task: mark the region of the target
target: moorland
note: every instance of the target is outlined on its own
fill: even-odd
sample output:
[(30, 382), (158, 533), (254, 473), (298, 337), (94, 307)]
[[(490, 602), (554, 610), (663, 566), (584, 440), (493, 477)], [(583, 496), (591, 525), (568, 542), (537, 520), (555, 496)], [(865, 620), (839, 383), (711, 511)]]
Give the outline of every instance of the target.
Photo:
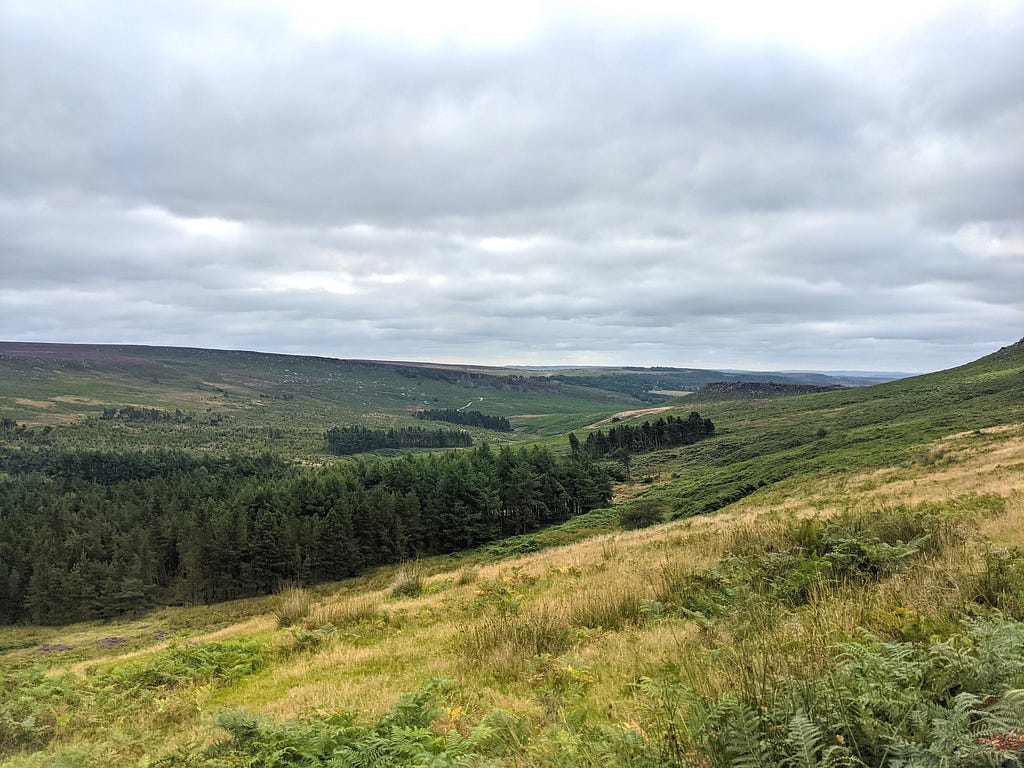
[(1019, 343), (957, 368), (895, 381), (857, 381), (813, 374), (743, 374), (681, 369), (530, 370), (346, 360), (188, 349), (3, 343), (0, 354), (0, 759), (11, 765), (355, 766), (360, 765), (630, 766), (823, 765), (1016, 765), (1024, 752), (1024, 345)]

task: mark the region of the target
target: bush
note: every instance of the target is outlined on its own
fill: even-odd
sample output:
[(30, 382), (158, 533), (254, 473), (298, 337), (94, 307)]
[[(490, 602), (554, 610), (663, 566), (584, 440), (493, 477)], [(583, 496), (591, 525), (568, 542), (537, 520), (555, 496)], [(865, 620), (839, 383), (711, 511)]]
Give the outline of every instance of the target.
[(315, 629), (309, 629), (299, 628), (292, 631), (295, 639), (295, 650), (299, 652), (307, 652), (318, 651), (330, 644), (334, 639), (336, 635), (336, 628), (329, 623)]
[[(27, 748), (36, 749), (43, 747), (57, 736), (59, 725), (58, 713), (83, 705), (85, 697), (81, 691), (77, 690), (71, 677), (55, 677), (48, 675), (42, 667), (31, 667), (20, 669), (13, 669), (0, 666), (0, 755)], [(66, 721), (63, 725), (64, 732), (69, 729)]]
[(618, 517), (619, 525), (624, 529), (630, 530), (644, 528), (664, 522), (664, 508), (662, 503), (647, 499), (641, 499), (619, 509)]
[(376, 723), (360, 726), (352, 713), (323, 713), (304, 718), (277, 722), (242, 712), (225, 712), (218, 717), (218, 724), (231, 737), (226, 741), (198, 752), (195, 747), (184, 747), (154, 763), (160, 768), (177, 768), (181, 766), (369, 766), (451, 765), (448, 759), (467, 752), (471, 744), (458, 733), (440, 734), (430, 727), (442, 717), (441, 700), (446, 688), (444, 681), (433, 680), (417, 692), (403, 696), (386, 715)]
[(263, 647), (259, 642), (249, 639), (235, 639), (198, 645), (174, 646), (145, 659), (112, 666), (98, 673), (96, 679), (103, 684), (114, 684), (125, 690), (145, 688), (177, 687), (195, 683), (232, 680), (251, 674), (262, 668), (266, 660)]
[(645, 678), (637, 686), (648, 702), (648, 719), (639, 745), (634, 737), (632, 748), (671, 765), (931, 766), (1019, 765), (1024, 725), (1024, 691), (1018, 690), (1024, 677), (1024, 624), (999, 619), (965, 624), (963, 635), (922, 647), (907, 643), (883, 643), (869, 635), (842, 645), (836, 667), (808, 680), (763, 678), (714, 699), (672, 682), (664, 686)]

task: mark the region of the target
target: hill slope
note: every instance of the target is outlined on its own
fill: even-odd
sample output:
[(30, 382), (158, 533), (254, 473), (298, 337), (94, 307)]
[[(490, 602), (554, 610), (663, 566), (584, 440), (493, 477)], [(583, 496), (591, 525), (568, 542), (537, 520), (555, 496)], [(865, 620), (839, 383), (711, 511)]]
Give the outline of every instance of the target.
[[(306, 459), (323, 456), (323, 431), (330, 426), (352, 424), (375, 426), (414, 425), (413, 411), (423, 408), (472, 408), (497, 416), (523, 417), (516, 426), (542, 432), (548, 423), (568, 419), (572, 425), (585, 424), (592, 415), (611, 413), (639, 402), (627, 395), (554, 382), (502, 369), (391, 363), (230, 351), (132, 346), (30, 344), (4, 342), (0, 344), (0, 416), (29, 424), (78, 426), (67, 432), (69, 444), (124, 448), (153, 446), (208, 450), (269, 450)], [(104, 409), (127, 406), (184, 414), (175, 429), (153, 428), (143, 423), (100, 423)]]
[[(778, 381), (815, 384), (870, 383), (869, 379), (834, 379), (818, 374), (729, 373), (689, 369), (643, 369), (561, 370), (557, 373), (475, 366), (338, 359), (253, 352), (164, 347), (0, 342), (0, 416), (29, 424), (52, 425), (78, 424), (109, 409), (140, 408), (183, 413), (191, 428), (176, 430), (177, 446), (204, 449), (231, 442), (248, 451), (262, 447), (307, 458), (318, 458), (322, 452), (321, 434), (325, 425), (351, 424), (395, 426), (408, 423), (415, 409), (477, 409), (494, 416), (513, 417), (517, 431), (531, 437), (562, 432), (593, 422), (595, 418), (649, 402), (664, 402), (668, 396), (650, 391), (693, 389), (708, 381)], [(82, 442), (110, 446), (167, 445), (160, 433), (137, 424), (129, 429), (94, 428), (81, 434)], [(283, 433), (276, 444), (266, 445), (267, 435)]]
[(633, 474), (648, 474), (665, 481), (645, 494), (663, 504), (669, 514), (679, 516), (711, 511), (786, 478), (800, 474), (841, 472), (912, 462), (936, 461), (926, 446), (946, 435), (1024, 421), (1024, 346), (1017, 344), (968, 364), (948, 370), (869, 387), (782, 398), (693, 403), (686, 397), (669, 402), (682, 411), (696, 407), (716, 424), (719, 436), (679, 452), (650, 456), (634, 463)]
[[(637, 531), (610, 533), (504, 560), (499, 547), (437, 558), (283, 596), (189, 609), (167, 608), (134, 620), (51, 629), (30, 626), (0, 630), (0, 753), (15, 767), (54, 764), (203, 766), (360, 764), (373, 757), (382, 765), (610, 766), (867, 765), (923, 764), (954, 756), (965, 764), (1013, 764), (1020, 761), (1024, 723), (1016, 690), (1024, 685), (1024, 554), (1024, 434), (1024, 348), (1016, 345), (963, 367), (871, 388), (764, 401), (701, 404), (721, 434), (694, 446), (635, 457), (625, 494), (674, 516), (724, 504), (732, 490), (744, 497), (715, 512)], [(534, 547), (611, 525), (615, 514), (599, 511), (532, 538)], [(507, 552), (529, 542), (520, 538), (502, 545)]]

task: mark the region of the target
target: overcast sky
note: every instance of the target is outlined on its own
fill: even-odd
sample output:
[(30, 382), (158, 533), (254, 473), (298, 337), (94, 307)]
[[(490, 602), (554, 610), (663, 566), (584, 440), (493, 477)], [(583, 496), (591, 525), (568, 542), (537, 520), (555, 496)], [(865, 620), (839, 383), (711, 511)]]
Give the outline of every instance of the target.
[(370, 358), (525, 364), (630, 364), (775, 369), (799, 368), (928, 371), (969, 361), (1024, 336), (1024, 3), (857, 2), (837, 9), (818, 2), (612, 3), (378, 3), (356, 12), (346, 3), (0, 1), (0, 338), (7, 340), (164, 344)]

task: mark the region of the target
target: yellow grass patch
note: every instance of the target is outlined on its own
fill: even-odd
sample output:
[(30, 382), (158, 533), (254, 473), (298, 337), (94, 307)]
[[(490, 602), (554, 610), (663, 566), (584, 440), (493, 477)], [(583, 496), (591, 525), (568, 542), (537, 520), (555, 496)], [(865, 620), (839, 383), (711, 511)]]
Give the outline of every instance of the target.
[(55, 407), (55, 403), (48, 401), (34, 400), (27, 398), (15, 397), (14, 400), (18, 405), (39, 409), (51, 409)]

